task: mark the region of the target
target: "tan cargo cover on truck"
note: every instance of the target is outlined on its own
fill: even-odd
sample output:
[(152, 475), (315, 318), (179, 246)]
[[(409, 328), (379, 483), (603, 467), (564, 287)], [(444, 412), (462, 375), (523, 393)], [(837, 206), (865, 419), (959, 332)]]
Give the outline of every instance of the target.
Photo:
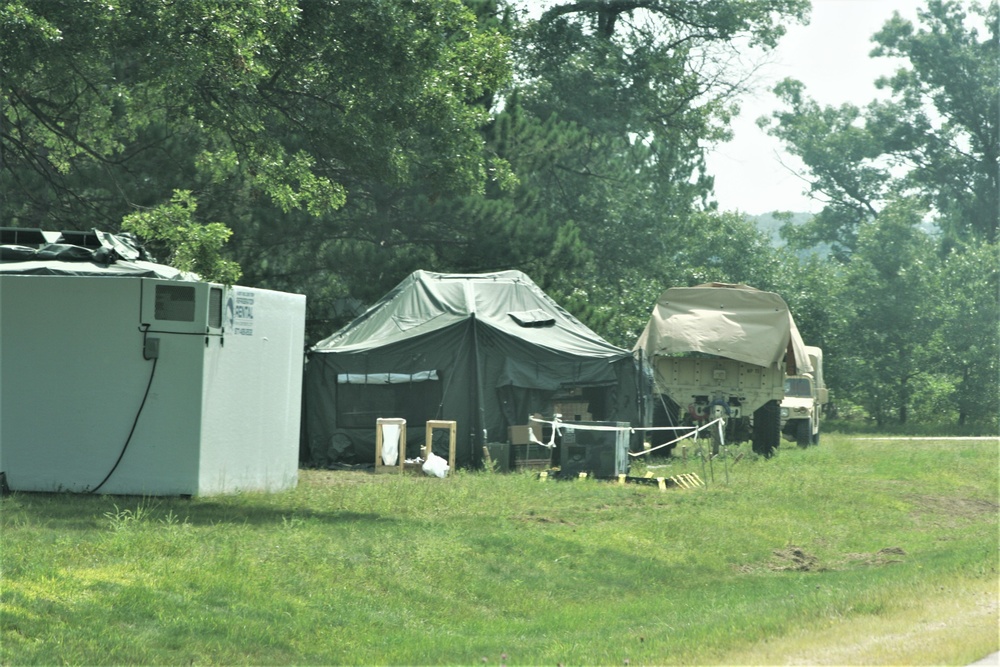
[(787, 305), (779, 295), (743, 285), (710, 283), (688, 288), (671, 288), (661, 294), (647, 324), (634, 349), (642, 349), (646, 357), (669, 356), (687, 352), (700, 352), (765, 367), (780, 361), (788, 350), (789, 375), (812, 371), (805, 347)]
[[(633, 349), (641, 351), (653, 366), (656, 401), (654, 406), (653, 427), (699, 426), (720, 419), (721, 428), (711, 430), (714, 452), (725, 442), (751, 441), (755, 452), (769, 457), (780, 442), (780, 401), (784, 398), (784, 377), (810, 372), (811, 362), (788, 307), (779, 295), (743, 285), (712, 283), (693, 287), (671, 288), (662, 293), (656, 303), (646, 327)], [(653, 439), (660, 437), (654, 428)]]

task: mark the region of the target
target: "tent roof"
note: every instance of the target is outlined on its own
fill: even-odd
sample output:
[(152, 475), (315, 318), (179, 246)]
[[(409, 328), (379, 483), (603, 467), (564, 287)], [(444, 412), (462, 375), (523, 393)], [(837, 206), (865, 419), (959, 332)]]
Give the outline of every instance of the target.
[(312, 347), (314, 353), (335, 352), (358, 352), (382, 347), (472, 320), (544, 348), (577, 356), (616, 359), (631, 356), (630, 352), (607, 342), (556, 303), (522, 272), (511, 270), (484, 274), (449, 274), (418, 271), (411, 274), (364, 313), (339, 331)]
[(701, 352), (762, 366), (780, 362), (790, 347), (797, 367), (801, 371), (811, 370), (811, 365), (802, 340), (786, 303), (779, 295), (747, 286), (712, 283), (693, 287), (671, 288), (663, 292), (657, 301), (646, 327), (634, 348), (641, 349), (650, 357), (688, 352)]

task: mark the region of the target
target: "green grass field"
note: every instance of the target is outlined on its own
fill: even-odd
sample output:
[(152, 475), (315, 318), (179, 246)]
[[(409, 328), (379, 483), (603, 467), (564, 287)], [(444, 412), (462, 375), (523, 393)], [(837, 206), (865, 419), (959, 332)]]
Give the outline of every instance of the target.
[(500, 474), (461, 472), (450, 477), (304, 470), (292, 492), (189, 499), (13, 493), (0, 505), (0, 665), (209, 664), (323, 664), (608, 665), (833, 663), (838, 664), (967, 664), (998, 648), (998, 495), (1000, 488), (999, 440), (872, 440), (826, 434), (820, 447), (782, 447), (775, 459), (762, 460), (745, 451), (738, 464), (656, 459), (656, 476), (693, 472), (709, 481), (704, 489), (680, 490), (593, 480), (539, 481), (533, 473)]

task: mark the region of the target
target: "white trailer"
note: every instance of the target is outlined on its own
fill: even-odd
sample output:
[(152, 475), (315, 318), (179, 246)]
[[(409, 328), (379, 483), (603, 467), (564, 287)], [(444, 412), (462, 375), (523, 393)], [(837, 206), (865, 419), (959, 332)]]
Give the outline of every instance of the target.
[(67, 265), (49, 261), (49, 271), (38, 271), (39, 261), (0, 264), (0, 470), (10, 491), (23, 491), (158, 495), (207, 495), (245, 491), (278, 491), (297, 484), (305, 296), (274, 291), (152, 276), (172, 274), (123, 271), (124, 261), (110, 274), (87, 262)]

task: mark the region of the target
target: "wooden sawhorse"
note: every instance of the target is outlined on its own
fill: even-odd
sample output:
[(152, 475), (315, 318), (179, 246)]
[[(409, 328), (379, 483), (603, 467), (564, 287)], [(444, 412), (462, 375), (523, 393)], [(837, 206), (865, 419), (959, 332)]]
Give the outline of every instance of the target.
[[(376, 440), (375, 463), (375, 473), (388, 472), (394, 469), (398, 466), (399, 472), (403, 472), (405, 468), (406, 450), (406, 420), (401, 418), (377, 418), (376, 423)], [(397, 448), (398, 452), (398, 461), (396, 465), (391, 466), (385, 465), (382, 459), (383, 439), (383, 427), (387, 425), (399, 426), (399, 436)]]
[(427, 420), (426, 427), (424, 453), (425, 460), (429, 457), (432, 452), (432, 435), (434, 429), (448, 429), (449, 435), (449, 452), (448, 457), (449, 471), (455, 471), (456, 441), (457, 422), (452, 420)]

